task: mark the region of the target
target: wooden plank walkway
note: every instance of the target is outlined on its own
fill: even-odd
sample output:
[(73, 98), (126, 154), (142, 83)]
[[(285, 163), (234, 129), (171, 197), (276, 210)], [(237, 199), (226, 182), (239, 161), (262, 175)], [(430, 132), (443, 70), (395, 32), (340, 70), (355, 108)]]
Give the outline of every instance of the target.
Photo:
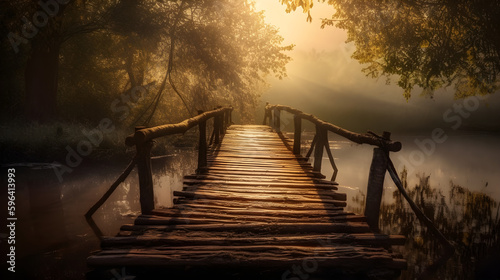
[(404, 244), (404, 236), (391, 236), (373, 233), (365, 222), (366, 217), (345, 211), (346, 195), (337, 191), (337, 183), (324, 180), (322, 175), (313, 171), (311, 165), (303, 158), (297, 157), (285, 147), (280, 137), (267, 126), (243, 126), (231, 125), (228, 130), (219, 149), (209, 157), (209, 168), (207, 174), (185, 176), (183, 191), (173, 192), (176, 197), (174, 208), (154, 210), (152, 215), (140, 215), (133, 225), (124, 225), (116, 237), (106, 238), (102, 241), (101, 250), (88, 258), (88, 264), (93, 267), (143, 267), (187, 271), (198, 271), (225, 270), (258, 272), (267, 271), (276, 275), (273, 279), (300, 279), (296, 268), (308, 275), (323, 274), (327, 271), (368, 275), (374, 271), (389, 271), (393, 277), (406, 267), (406, 261), (393, 256), (390, 251), (390, 246)]

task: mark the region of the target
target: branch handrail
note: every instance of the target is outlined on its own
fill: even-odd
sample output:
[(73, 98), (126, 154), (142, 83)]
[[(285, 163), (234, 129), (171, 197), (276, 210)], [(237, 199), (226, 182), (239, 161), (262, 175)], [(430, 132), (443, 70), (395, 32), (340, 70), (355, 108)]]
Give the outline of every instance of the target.
[(283, 111), (293, 114), (294, 124), (294, 141), (293, 152), (297, 157), (302, 157), (301, 152), (302, 118), (311, 122), (316, 126), (316, 131), (310, 147), (305, 156), (307, 160), (312, 154), (314, 158), (313, 165), (313, 171), (321, 173), (323, 157), (323, 151), (326, 150), (331, 165), (333, 170), (331, 181), (335, 181), (338, 173), (338, 169), (335, 162), (329, 143), (327, 131), (331, 131), (352, 141), (359, 144), (368, 144), (376, 146), (373, 151), (373, 155), (368, 178), (365, 214), (369, 227), (376, 231), (379, 231), (379, 224), (380, 208), (385, 175), (387, 168), (387, 157), (390, 151), (400, 151), (402, 146), (400, 142), (390, 141), (390, 132), (384, 132), (382, 136), (377, 135), (371, 131), (366, 134), (356, 133), (324, 121), (311, 114), (307, 114), (299, 110), (289, 106), (279, 105), (271, 105), (266, 102), (264, 120), (263, 125), (267, 124), (268, 119), (271, 126), (280, 134), (281, 119), (280, 112)]
[(214, 118), (214, 122), (210, 145), (214, 144), (219, 145), (226, 128), (232, 123), (232, 107), (219, 107), (209, 112), (198, 111), (199, 115), (185, 120), (176, 124), (167, 124), (149, 128), (143, 127), (136, 127), (135, 133), (126, 137), (125, 142), (128, 146), (136, 146), (136, 155), (124, 171), (103, 196), (89, 209), (85, 215), (87, 221), (99, 238), (102, 234), (91, 217), (105, 202), (119, 185), (122, 182), (128, 177), (134, 167), (137, 166), (138, 170), (140, 193), (141, 214), (149, 214), (154, 208), (154, 201), (153, 184), (151, 162), (151, 151), (154, 139), (170, 135), (184, 133), (195, 126), (199, 127), (198, 167), (196, 172), (201, 173), (205, 172), (207, 168), (207, 153), (208, 149), (206, 133), (207, 128), (206, 123), (209, 119)]
[(125, 141), (126, 145), (131, 146), (137, 145), (139, 143), (143, 143), (157, 138), (175, 134), (185, 133), (185, 132), (199, 124), (224, 113), (231, 113), (233, 109), (232, 107), (222, 107), (210, 111), (204, 112), (194, 117), (185, 120), (179, 123), (173, 124), (168, 124), (147, 128), (143, 128), (128, 136), (127, 136)]
[(370, 134), (361, 134), (353, 132), (335, 125), (322, 120), (315, 116), (314, 115), (305, 113), (297, 109), (288, 106), (282, 105), (273, 105), (267, 104), (265, 108), (266, 112), (266, 116), (270, 116), (267, 113), (274, 109), (286, 111), (298, 117), (309, 121), (319, 126), (323, 127), (327, 130), (335, 133), (346, 138), (347, 139), (358, 144), (368, 144), (376, 146), (381, 147), (387, 148), (389, 151), (396, 152), (400, 151), (402, 147), (401, 143), (388, 140), (382, 138), (376, 137)]
[(443, 255), (432, 264), (420, 275), (419, 279), (422, 279), (434, 271), (439, 266), (443, 265), (454, 253), (454, 247), (427, 216), (423, 212), (410, 197), (405, 190), (390, 158), (389, 152), (397, 152), (401, 150), (402, 146), (400, 142), (395, 142), (390, 140), (390, 133), (385, 131), (382, 137), (370, 131), (366, 134), (355, 133), (322, 120), (313, 115), (304, 113), (297, 109), (288, 106), (280, 105), (270, 105), (268, 102), (265, 107), (264, 126), (268, 118), (271, 126), (279, 133), (281, 120), (280, 111), (286, 111), (294, 115), (294, 144), (293, 153), (300, 156), (301, 126), (301, 120), (305, 119), (316, 125), (316, 133), (311, 143), (311, 147), (307, 153), (306, 157), (308, 159), (314, 149), (314, 171), (320, 171), (323, 152), (323, 147), (327, 151), (334, 173), (331, 180), (333, 181), (338, 171), (333, 159), (328, 142), (326, 131), (331, 131), (352, 141), (359, 144), (368, 144), (377, 146), (374, 150), (368, 181), (365, 210), (365, 215), (369, 226), (375, 231), (379, 231), (379, 217), (383, 186), (385, 174), (388, 172), (394, 183), (417, 217), (436, 237), (443, 246)]

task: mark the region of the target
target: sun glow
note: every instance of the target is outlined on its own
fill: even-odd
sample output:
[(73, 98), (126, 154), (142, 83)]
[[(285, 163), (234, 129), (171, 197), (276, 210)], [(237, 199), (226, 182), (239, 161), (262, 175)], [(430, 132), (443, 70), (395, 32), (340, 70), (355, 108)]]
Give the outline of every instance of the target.
[(333, 7), (323, 3), (317, 2), (311, 11), (312, 19), (312, 23), (307, 22), (307, 13), (302, 13), (300, 9), (294, 12), (286, 13), (286, 6), (280, 4), (279, 0), (257, 0), (255, 3), (256, 10), (264, 10), (266, 19), (266, 22), (279, 28), (281, 34), (284, 38), (284, 44), (292, 44), (296, 45), (295, 50), (304, 51), (309, 51), (314, 49), (318, 51), (334, 51), (343, 46), (347, 37), (345, 31), (332, 27), (320, 28), (322, 18), (331, 18), (334, 12)]

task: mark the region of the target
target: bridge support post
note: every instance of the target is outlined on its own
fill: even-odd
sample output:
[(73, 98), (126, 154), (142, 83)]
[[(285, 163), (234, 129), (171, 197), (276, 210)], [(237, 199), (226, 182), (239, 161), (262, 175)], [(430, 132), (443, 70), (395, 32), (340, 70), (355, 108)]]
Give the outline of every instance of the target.
[(225, 112), (224, 113), (225, 125), (224, 130), (226, 130), (231, 124), (231, 111), (227, 111)]
[(270, 109), (268, 109), (269, 103), (270, 102), (266, 102), (265, 109), (264, 119), (262, 124), (265, 125), (267, 124), (267, 120), (269, 120), (269, 124), (270, 126), (274, 125), (272, 123), (272, 114)]
[(274, 128), (276, 131), (277, 132), (281, 132), (280, 127), (281, 123), (280, 114), (280, 110), (278, 109), (274, 109)]
[[(151, 150), (153, 146), (153, 141), (148, 141), (136, 144), (137, 158), (137, 164), (139, 180), (140, 194), (141, 214), (150, 214), (154, 208), (154, 197), (153, 182), (151, 164)], [(137, 131), (146, 127), (136, 127), (135, 130)]]
[[(219, 119), (220, 124), (219, 129), (219, 135), (223, 135), (225, 130), (226, 124), (225, 112), (222, 112), (222, 114), (220, 114), (217, 116)], [(222, 106), (217, 106), (217, 110), (218, 109), (222, 108)]]
[(302, 129), (301, 128), (302, 120), (300, 116), (296, 115), (294, 115), (294, 140), (293, 153), (296, 155), (300, 155), (301, 147), (301, 133)]
[[(207, 170), (207, 148), (206, 125), (206, 121), (201, 121), (199, 124), (199, 141), (198, 162), (198, 166), (196, 172), (197, 174), (201, 174), (206, 172)], [(201, 114), (204, 112), (200, 110), (197, 114)]]
[[(367, 222), (371, 229), (375, 231), (379, 231), (379, 223), (380, 207), (382, 198), (384, 179), (388, 164), (387, 157), (388, 152), (381, 148), (374, 148), (373, 153), (373, 157), (370, 169), (367, 190), (365, 210), (364, 214), (367, 218)], [(390, 133), (384, 131), (383, 138), (390, 140)]]
[(225, 121), (224, 114), (220, 114), (219, 117), (219, 123), (220, 121), (219, 128), (220, 132), (219, 130), (219, 133), (221, 139), (225, 133), (225, 129), (226, 125)]
[(219, 116), (215, 116), (214, 119), (214, 138), (214, 144), (216, 145), (220, 144), (220, 140), (221, 124), (222, 126), (221, 121)]
[(313, 170), (319, 172), (321, 172), (322, 161), (325, 143), (327, 142), (327, 130), (321, 125), (317, 124), (316, 127), (316, 137), (317, 139), (316, 144), (314, 150), (314, 163)]

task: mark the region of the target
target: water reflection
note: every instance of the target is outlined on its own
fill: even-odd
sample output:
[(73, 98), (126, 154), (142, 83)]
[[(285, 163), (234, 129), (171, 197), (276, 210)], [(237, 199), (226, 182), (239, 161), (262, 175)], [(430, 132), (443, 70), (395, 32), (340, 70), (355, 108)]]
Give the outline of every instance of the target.
[[(496, 135), (459, 133), (450, 136), (446, 143), (436, 147), (434, 152), (428, 155), (418, 164), (414, 164), (411, 173), (405, 172), (403, 179), (412, 198), (428, 217), (432, 219), (443, 233), (455, 245), (456, 253), (432, 278), (437, 279), (500, 279), (500, 207), (498, 203), (500, 199), (500, 160), (500, 137)], [(392, 234), (405, 234), (408, 238), (406, 245), (400, 251), (408, 261), (410, 269), (402, 274), (402, 279), (414, 279), (434, 260), (440, 257), (441, 251), (439, 243), (418, 220), (406, 202), (401, 197), (388, 174), (385, 179), (383, 205), (381, 212), (380, 226), (384, 232)], [(364, 213), (365, 196), (373, 147), (355, 144), (345, 141), (338, 136), (330, 135), (330, 142), (339, 172), (337, 180), (340, 184), (339, 190), (348, 194), (348, 209), (358, 213)], [(417, 135), (401, 135), (392, 137), (403, 143), (403, 150), (398, 153), (391, 153), (391, 157), (400, 171), (408, 164), (411, 153), (420, 149), (415, 143), (415, 139), (422, 139)], [(324, 156), (322, 173), (329, 178), (333, 171), (327, 158)]]
[[(87, 269), (85, 260), (91, 251), (99, 249), (99, 242), (85, 221), (84, 214), (104, 193), (125, 168), (126, 162), (110, 164), (90, 164), (76, 168), (62, 183), (58, 182), (52, 170), (46, 166), (36, 164), (17, 166), (17, 187), (16, 197), (19, 226), (17, 230), (19, 267), (19, 277), (28, 279), (43, 275), (50, 279), (82, 279)], [(498, 247), (498, 216), (488, 214), (493, 204), (484, 196), (474, 194), (469, 190), (485, 192), (498, 201), (500, 197), (500, 177), (497, 172), (500, 168), (498, 136), (481, 136), (467, 135), (459, 137), (450, 137), (446, 145), (438, 147), (433, 156), (427, 158), (417, 171), (407, 177), (408, 186), (422, 185), (417, 173), (431, 175), (433, 190), (422, 191), (423, 207), (444, 225), (450, 225), (446, 231), (460, 247), (459, 259), (450, 262), (447, 269), (459, 271), (456, 267), (466, 270), (471, 276), (474, 271), (471, 266), (464, 265), (464, 261), (473, 261), (474, 267), (479, 267), (479, 256), (488, 256), (487, 252)], [(339, 171), (337, 181), (341, 184), (340, 191), (348, 193), (350, 209), (361, 214), (371, 160), (372, 150), (371, 146), (353, 144), (337, 136), (330, 136), (333, 152)], [(384, 218), (381, 226), (392, 234), (417, 232), (411, 237), (405, 252), (417, 252), (406, 256), (413, 264), (411, 273), (418, 272), (418, 265), (426, 262), (429, 252), (436, 251), (427, 240), (426, 234), (405, 207), (398, 206), (398, 197), (393, 195), (395, 188), (388, 176), (385, 185), (385, 206), (383, 214), (400, 220)], [(93, 216), (97, 224), (105, 235), (115, 235), (122, 224), (131, 223), (140, 210), (137, 172), (133, 171), (126, 181), (119, 186), (109, 199)], [(175, 151), (175, 155), (155, 159), (152, 163), (156, 206), (172, 206), (172, 191), (182, 189), (182, 175), (193, 173), (196, 167), (196, 151), (190, 148)], [(404, 149), (392, 156), (398, 166), (398, 154), (405, 156), (415, 148), (413, 136), (393, 136), (394, 139), (402, 140)], [(333, 173), (325, 156), (322, 171), (328, 178)], [(402, 209), (399, 216), (394, 214), (396, 209)], [(483, 265), (491, 261), (484, 257)], [(416, 249), (427, 248), (419, 254)], [(447, 205), (439, 204), (443, 198)], [(450, 206), (452, 201), (460, 206)], [(468, 190), (457, 186), (467, 186)], [(450, 200), (451, 196), (459, 200)], [(304, 151), (309, 147), (304, 144)], [(450, 185), (450, 178), (455, 183)]]
[[(455, 253), (446, 263), (438, 267), (432, 277), (436, 279), (498, 279), (500, 275), (500, 227), (499, 204), (489, 196), (485, 194), (471, 191), (451, 182), (447, 193), (431, 185), (431, 176), (419, 175), (419, 182), (413, 186), (408, 186), (406, 170), (404, 170), (401, 177), (410, 197), (434, 223), (453, 245)], [(404, 248), (400, 250), (408, 261), (409, 269), (403, 273), (401, 279), (415, 279), (431, 261), (440, 257), (442, 253), (440, 244), (427, 228), (421, 225), (398, 191), (394, 191), (393, 195), (394, 201), (382, 204), (380, 223), (382, 231), (386, 233), (402, 233), (408, 238)]]
[[(408, 176), (408, 181), (410, 185), (418, 184), (419, 179), (417, 175), (423, 173), (431, 175), (435, 186), (447, 193), (450, 187), (450, 180), (459, 185), (465, 186), (470, 190), (484, 193), (489, 195), (496, 200), (500, 200), (500, 159), (500, 135), (470, 134), (463, 133), (453, 135), (444, 143), (438, 146), (432, 154), (424, 158), (423, 162), (414, 165)], [(346, 192), (351, 199), (362, 198), (366, 191), (373, 147), (368, 145), (359, 145), (333, 134), (329, 134), (330, 144), (335, 161), (339, 170), (336, 181), (341, 185), (341, 191)], [(391, 158), (399, 171), (406, 167), (412, 152), (419, 151), (419, 147), (415, 144), (415, 139), (421, 139), (422, 136), (414, 135), (393, 135), (393, 139), (403, 142), (403, 149), (399, 152), (391, 154)], [(392, 201), (392, 193), (396, 188), (387, 173), (384, 184), (384, 201)], [(324, 155), (322, 166), (322, 173), (329, 179), (333, 173), (328, 158)], [(305, 133), (305, 141), (302, 154), (306, 153), (310, 145), (310, 138), (314, 135)]]
[[(20, 279), (39, 279), (42, 274), (47, 279), (83, 279), (87, 270), (86, 259), (90, 252), (99, 249), (99, 240), (94, 234), (84, 218), (85, 212), (99, 199), (122, 172), (127, 162), (103, 164), (91, 164), (79, 166), (70, 174), (66, 174), (62, 183), (58, 181), (51, 167), (43, 164), (15, 164), (17, 185), (16, 195), (18, 226), (16, 230), (17, 236), (17, 256), (18, 260), (16, 276)], [(140, 212), (138, 181), (137, 173), (134, 169), (130, 175), (116, 190), (99, 210), (93, 216), (95, 222), (104, 235), (113, 236), (117, 234), (121, 225), (131, 223)], [(182, 189), (182, 176), (194, 172), (196, 159), (194, 149), (175, 150), (174, 155), (153, 160), (152, 164), (155, 187), (155, 201), (158, 207), (172, 205), (172, 191)]]
[(185, 175), (194, 173), (197, 166), (197, 151), (192, 148), (187, 148), (175, 151), (175, 154), (168, 157), (163, 157), (152, 160), (153, 176), (153, 181), (155, 188), (155, 205), (158, 207), (172, 207), (173, 203), (173, 191), (178, 191), (182, 190), (183, 184), (183, 176)]

